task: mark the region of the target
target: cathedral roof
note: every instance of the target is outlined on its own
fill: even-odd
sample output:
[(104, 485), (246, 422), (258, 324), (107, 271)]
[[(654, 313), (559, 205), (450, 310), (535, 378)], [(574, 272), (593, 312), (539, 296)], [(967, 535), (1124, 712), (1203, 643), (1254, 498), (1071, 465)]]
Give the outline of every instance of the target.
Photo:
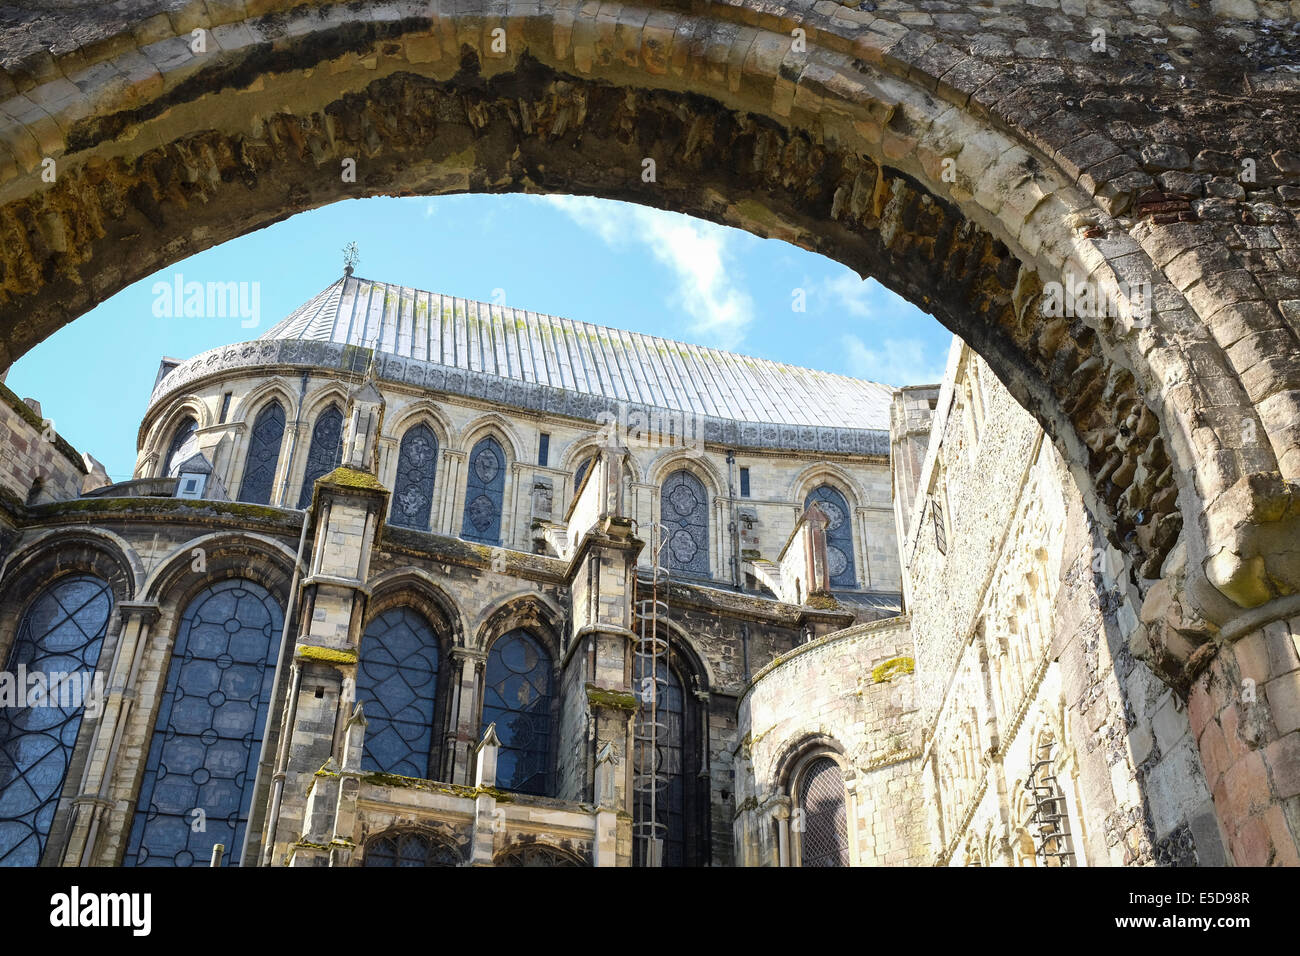
[(151, 407), (201, 377), (254, 367), (338, 369), (350, 374), (365, 372), (374, 348), (373, 373), (380, 380), (596, 422), (609, 413), (654, 416), (665, 410), (690, 416), (688, 435), (723, 445), (880, 455), (889, 454), (890, 386), (534, 312), (437, 294), (348, 275), (337, 280), (255, 340), (214, 349), (179, 364), (159, 378), (150, 401)]
[(263, 339), (292, 339), (362, 346), (402, 358), (623, 401), (743, 422), (798, 425), (820, 425), (887, 430), (892, 389), (886, 385), (535, 312), (459, 298), (351, 276), (336, 281), (267, 332)]

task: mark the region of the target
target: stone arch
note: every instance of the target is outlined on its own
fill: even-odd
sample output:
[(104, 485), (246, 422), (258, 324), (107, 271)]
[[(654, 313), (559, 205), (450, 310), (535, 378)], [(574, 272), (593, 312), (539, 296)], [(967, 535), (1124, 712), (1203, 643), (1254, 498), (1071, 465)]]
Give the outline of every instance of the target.
[(142, 459), (136, 469), (138, 474), (148, 468), (158, 470), (152, 477), (164, 477), (161, 472), (173, 438), (177, 430), (187, 418), (194, 418), (198, 430), (210, 426), (212, 416), (205, 402), (193, 395), (187, 395), (172, 404), (157, 419), (149, 430), (148, 437), (143, 437), (144, 429), (142, 425), (139, 453)]
[(711, 499), (725, 494), (727, 481), (717, 464), (707, 456), (685, 454), (679, 450), (670, 449), (659, 454), (646, 468), (647, 482), (659, 487), (667, 477), (678, 470), (686, 470), (690, 472), (703, 483)]
[(347, 386), (337, 381), (330, 381), (303, 396), (299, 418), (304, 424), (310, 425), (327, 409), (332, 405), (337, 406), (341, 412), (346, 413), (349, 397)]
[(284, 408), (287, 421), (291, 422), (299, 416), (300, 410), (299, 398), (284, 378), (276, 376), (264, 380), (253, 386), (249, 390), (240, 400), (231, 406), (228, 421), (235, 423), (242, 423), (246, 428), (250, 428), (258, 413), (265, 404), (273, 398), (278, 399)]
[[(591, 865), (587, 859), (576, 852), (568, 845), (545, 834), (530, 835), (526, 838), (515, 840), (496, 854), (493, 860), (493, 866), (517, 866), (540, 865), (584, 867)], [(528, 857), (536, 857), (535, 861), (525, 862)], [(540, 862), (543, 858), (551, 862)]]
[(496, 438), (506, 453), (508, 473), (513, 463), (527, 461), (527, 455), (523, 450), (525, 446), (514, 424), (498, 413), (492, 412), (480, 416), (465, 425), (456, 437), (454, 445), (455, 449), (468, 454), (479, 441), (488, 436)]
[[(278, 540), (259, 534), (232, 532), (217, 532), (196, 537), (177, 547), (159, 562), (140, 588), (143, 599), (155, 601), (167, 611), (182, 608), (204, 587), (225, 578), (247, 578), (261, 585), (287, 606), (289, 588), (296, 556), (292, 548)], [(195, 570), (195, 549), (203, 551), (203, 570)]]
[(824, 484), (832, 486), (844, 496), (851, 510), (865, 506), (868, 496), (858, 480), (854, 478), (848, 470), (832, 462), (819, 462), (810, 465), (797, 474), (788, 484), (787, 499), (802, 510), (804, 500), (812, 491)]
[(395, 415), (384, 422), (384, 431), (387, 437), (399, 441), (408, 429), (420, 423), (428, 425), (434, 433), (441, 447), (451, 447), (456, 437), (456, 429), (440, 406), (430, 399), (419, 399), (405, 406)]
[(398, 568), (372, 578), (367, 583), (370, 593), (366, 614), (366, 624), (376, 615), (392, 607), (404, 604), (414, 607), (429, 620), (447, 641), (447, 651), (454, 647), (464, 647), (468, 628), (463, 614), (455, 601), (427, 572), (417, 568)]
[[(684, 211), (806, 246), (847, 264), (920, 304), (969, 342), (1059, 445), (1105, 538), (1126, 556), (1124, 588), (1136, 603), (1158, 588), (1185, 616), (1151, 635), (1161, 676), (1184, 694), (1212, 695), (1201, 676), (1235, 639), (1295, 611), (1299, 589), (1300, 367), (1287, 272), (1294, 273), (1295, 214), (1276, 202), (1230, 202), (1206, 209), (1152, 172), (1183, 170), (1200, 192), (1206, 173), (1235, 174), (1244, 127), (1208, 118), (1241, 105), (1213, 82), (1233, 69), (1266, 79), (1258, 94), (1281, 106), (1247, 120), (1274, 196), (1300, 183), (1293, 162), (1300, 134), (1286, 119), (1294, 86), (1244, 24), (1227, 25), (1211, 11), (1181, 12), (1204, 35), (1223, 27), (1247, 39), (1175, 50), (1200, 95), (1140, 79), (1117, 57), (1089, 59), (1063, 31), (1045, 31), (1041, 55), (985, 56), (956, 27), (903, 25), (890, 14), (831, 6), (771, 11), (754, 0), (687, 11), (628, 6), (598, 22), (596, 9), (495, 11), (485, 0), (395, 19), (381, 3), (311, 8), (270, 0), (252, 17), (235, 4), (155, 18), (153, 0), (137, 0), (136, 14), (103, 24), (75, 50), (56, 41), (74, 34), (76, 11), (56, 11), (8, 34), (7, 79), (23, 93), (1, 123), (8, 152), (0, 164), (0, 216), (13, 240), (0, 248), (0, 365), (129, 283), (210, 246), (305, 209), (360, 195), (527, 190), (599, 195)], [(1117, 291), (1121, 315), (1044, 316), (1044, 289), (1085, 278), (1102, 292)], [(188, 50), (190, 28), (226, 26), (224, 42), (199, 61)], [(1240, 225), (1257, 231), (1281, 264), (1279, 270), (1229, 239)], [(1152, 279), (1150, 318), (1135, 317), (1129, 280)], [(148, 84), (118, 81), (141, 75), (139, 23), (149, 19)], [(654, 157), (664, 171), (651, 186), (639, 176), (641, 157)], [(337, 171), (343, 157), (359, 158), (358, 181), (344, 185)], [(1112, 123), (1120, 93), (1146, 105)], [(791, 24), (806, 31), (807, 50), (790, 50)], [(54, 184), (40, 177), (45, 157), (59, 163)], [(488, 41), (499, 26), (510, 41), (501, 54)]]
[(286, 470), (292, 466), (292, 424), (295, 420), (300, 403), (285, 382), (277, 377), (254, 386), (250, 391), (231, 411), (229, 421), (236, 424), (238, 430), (230, 460), (230, 493), (237, 501), (242, 493), (247, 470), (249, 451), (253, 441), (253, 431), (260, 413), (274, 402), (279, 402), (284, 412), (285, 421), (270, 491), (270, 504), (278, 503), (285, 480)]
[(513, 630), (521, 628), (530, 631), (545, 644), (558, 669), (564, 651), (567, 619), (563, 611), (549, 598), (536, 592), (521, 591), (500, 599), (479, 613), (468, 633), (474, 634), (472, 647), (486, 653), (494, 641)]
[(431, 826), (416, 824), (401, 824), (390, 827), (367, 836), (362, 846), (362, 853), (359, 865), (364, 867), (377, 865), (371, 860), (370, 855), (377, 845), (386, 840), (400, 840), (404, 837), (412, 837), (427, 842), (430, 862), (425, 865), (436, 866), (457, 866), (464, 865), (464, 852), (449, 835)]

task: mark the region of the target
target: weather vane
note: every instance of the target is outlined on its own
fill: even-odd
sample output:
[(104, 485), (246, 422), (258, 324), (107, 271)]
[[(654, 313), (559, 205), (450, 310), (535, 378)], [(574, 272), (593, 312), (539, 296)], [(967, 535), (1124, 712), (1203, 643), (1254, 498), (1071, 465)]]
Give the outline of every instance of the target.
[(356, 265), (360, 260), (359, 250), (355, 241), (351, 241), (343, 248), (344, 260), (344, 272), (345, 276), (351, 276)]

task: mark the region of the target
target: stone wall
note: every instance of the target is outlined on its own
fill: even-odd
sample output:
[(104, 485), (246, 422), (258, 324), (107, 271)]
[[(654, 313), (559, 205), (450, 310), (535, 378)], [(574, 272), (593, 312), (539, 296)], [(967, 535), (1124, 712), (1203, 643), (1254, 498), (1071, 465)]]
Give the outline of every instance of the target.
[(41, 503), (79, 497), (88, 470), (81, 456), (55, 430), (55, 423), (41, 415), (6, 387), (0, 383), (0, 490), (17, 502)]
[[(911, 642), (907, 618), (895, 618), (839, 631), (787, 653), (757, 673), (740, 698), (736, 748), (738, 812), (735, 827), (742, 865), (777, 865), (779, 848), (773, 834), (773, 814), (790, 811), (790, 782), (800, 760), (821, 748), (838, 756), (846, 784), (848, 837), (854, 865), (888, 865), (925, 862), (928, 855), (924, 797), (919, 783), (920, 727), (916, 720)], [(798, 863), (798, 827), (792, 838), (792, 863)]]

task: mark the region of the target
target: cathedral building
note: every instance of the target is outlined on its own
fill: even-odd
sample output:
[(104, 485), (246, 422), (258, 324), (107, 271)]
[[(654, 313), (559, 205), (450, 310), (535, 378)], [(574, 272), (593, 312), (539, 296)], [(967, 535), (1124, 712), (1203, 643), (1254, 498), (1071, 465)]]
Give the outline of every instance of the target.
[(0, 409), (0, 646), (10, 698), (0, 710), (0, 864), (135, 866), (601, 866), (1098, 865), (1225, 862), (1224, 842), (1182, 701), (1140, 659), (1116, 553), (1093, 526), (1071, 473), (1039, 427), (964, 344), (955, 340), (943, 383), (897, 388), (531, 312), (363, 279), (347, 273), (257, 339), (162, 364), (140, 427), (135, 477), (119, 484), (43, 426), (38, 407), (5, 391)]

